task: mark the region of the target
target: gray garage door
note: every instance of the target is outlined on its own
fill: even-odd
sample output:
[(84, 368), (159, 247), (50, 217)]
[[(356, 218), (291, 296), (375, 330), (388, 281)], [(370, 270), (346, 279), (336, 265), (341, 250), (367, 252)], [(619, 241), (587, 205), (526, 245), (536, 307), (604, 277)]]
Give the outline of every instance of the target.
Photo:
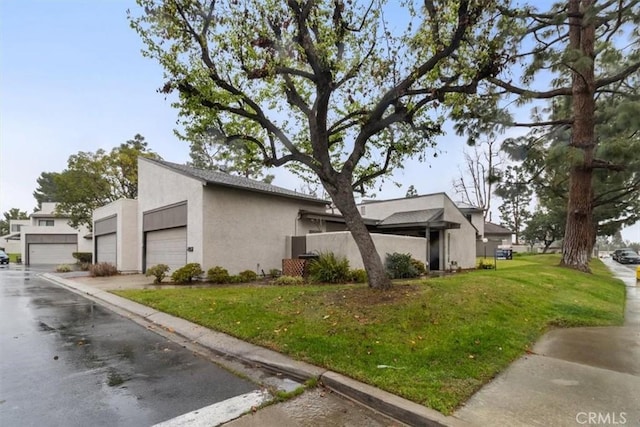
[(115, 267), (116, 263), (116, 233), (111, 234), (103, 235), (96, 237), (97, 241), (96, 246), (96, 262), (105, 262), (113, 264)]
[(74, 264), (76, 261), (72, 254), (77, 251), (77, 244), (60, 243), (50, 244), (39, 244), (31, 243), (29, 246), (29, 264)]
[(150, 267), (159, 264), (166, 264), (171, 268), (170, 273), (186, 264), (187, 248), (187, 227), (179, 227), (165, 230), (151, 231), (146, 233), (146, 267)]

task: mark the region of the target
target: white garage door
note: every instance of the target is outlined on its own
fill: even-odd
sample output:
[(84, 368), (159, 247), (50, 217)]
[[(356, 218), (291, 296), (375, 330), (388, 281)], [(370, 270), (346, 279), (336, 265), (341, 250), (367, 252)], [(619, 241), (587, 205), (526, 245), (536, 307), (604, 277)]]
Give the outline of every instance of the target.
[(72, 254), (77, 251), (77, 245), (75, 244), (62, 243), (52, 244), (29, 244), (29, 264), (73, 264), (77, 261)]
[(96, 262), (106, 262), (111, 264), (116, 265), (116, 233), (111, 234), (103, 235), (96, 237), (97, 241), (96, 248)]
[(179, 227), (170, 229), (146, 232), (146, 267), (150, 267), (159, 264), (166, 264), (171, 268), (170, 273), (186, 264), (187, 235), (186, 231), (186, 227)]

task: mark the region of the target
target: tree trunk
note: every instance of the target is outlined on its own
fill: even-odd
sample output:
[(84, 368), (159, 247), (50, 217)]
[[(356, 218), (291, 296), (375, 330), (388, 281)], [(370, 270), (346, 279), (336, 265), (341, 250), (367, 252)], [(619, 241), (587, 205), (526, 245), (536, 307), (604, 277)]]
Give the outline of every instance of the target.
[(581, 14), (593, 6), (593, 0), (569, 0), (570, 25), (570, 49), (580, 53), (581, 57), (575, 64), (572, 74), (572, 107), (574, 119), (569, 154), (572, 165), (570, 172), (570, 183), (567, 214), (561, 264), (581, 271), (590, 272), (588, 262), (594, 235), (592, 200), (593, 196), (592, 180), (593, 174), (593, 161), (596, 141), (595, 136), (595, 82), (594, 61), (595, 29), (592, 16), (587, 23)]
[(374, 244), (370, 234), (357, 208), (351, 185), (350, 180), (345, 180), (335, 186), (324, 183), (327, 190), (336, 206), (340, 211), (345, 220), (347, 227), (351, 233), (357, 246), (358, 246), (367, 275), (369, 287), (376, 289), (389, 289), (391, 286), (391, 281), (387, 275), (379, 255)]

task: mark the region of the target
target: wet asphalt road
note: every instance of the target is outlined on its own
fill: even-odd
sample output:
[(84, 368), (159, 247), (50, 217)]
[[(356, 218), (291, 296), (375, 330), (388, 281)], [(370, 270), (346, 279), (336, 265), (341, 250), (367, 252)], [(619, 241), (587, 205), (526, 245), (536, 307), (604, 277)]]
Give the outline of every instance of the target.
[(37, 277), (36, 272), (13, 266), (0, 268), (0, 426), (148, 426), (259, 388), (254, 384), (238, 377), (184, 348), (154, 333), (75, 294)]

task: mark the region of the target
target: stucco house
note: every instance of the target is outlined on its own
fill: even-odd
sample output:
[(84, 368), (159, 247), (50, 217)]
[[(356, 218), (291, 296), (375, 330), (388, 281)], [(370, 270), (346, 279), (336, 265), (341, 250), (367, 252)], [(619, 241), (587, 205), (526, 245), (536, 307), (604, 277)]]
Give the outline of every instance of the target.
[(13, 242), (19, 242), (19, 250), (24, 264), (72, 264), (77, 261), (73, 256), (73, 252), (92, 252), (92, 238), (89, 230), (85, 227), (74, 228), (69, 225), (69, 217), (56, 211), (56, 203), (43, 202), (40, 210), (30, 215), (30, 220), (19, 223), (19, 233), (12, 235)]
[(491, 222), (486, 222), (484, 225), (484, 235), (483, 233), (484, 240), (479, 241), (477, 245), (477, 256), (484, 256), (486, 250), (487, 256), (493, 257), (496, 249), (500, 247), (512, 247), (512, 238), (513, 232), (505, 227)]
[(9, 221), (9, 233), (5, 235), (0, 238), (1, 243), (0, 245), (6, 253), (13, 254), (21, 254), (21, 244), (20, 235), (21, 227), (31, 225), (31, 219), (17, 220), (13, 219)]
[[(205, 269), (221, 265), (233, 275), (246, 269), (260, 273), (282, 268), (283, 259), (294, 258), (309, 252), (329, 251), (348, 257), (352, 268), (362, 268), (360, 255), (341, 215), (327, 201), (280, 187), (217, 171), (203, 170), (161, 160), (140, 158), (138, 162), (138, 200), (121, 200), (94, 211), (94, 260), (114, 263), (120, 271), (145, 271), (148, 267), (162, 263), (174, 270), (190, 262), (198, 263)], [(414, 198), (363, 202), (359, 207), (382, 258), (390, 252), (411, 253), (414, 258), (428, 262), (432, 269), (471, 268), (475, 265), (475, 238), (477, 231), (445, 193), (438, 193)]]

